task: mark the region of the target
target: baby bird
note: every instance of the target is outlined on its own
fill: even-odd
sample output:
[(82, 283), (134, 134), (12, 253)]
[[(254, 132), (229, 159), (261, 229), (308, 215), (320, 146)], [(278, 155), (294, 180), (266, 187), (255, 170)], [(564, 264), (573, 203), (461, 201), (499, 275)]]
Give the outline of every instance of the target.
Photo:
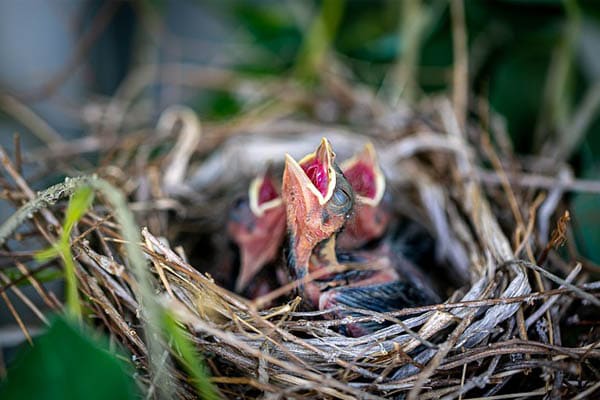
[[(297, 162), (290, 155), (286, 155), (282, 189), (282, 197), (285, 208), (289, 241), (288, 246), (288, 266), (297, 279), (302, 279), (309, 273), (316, 273), (318, 278), (301, 285), (300, 290), (304, 297), (313, 307), (324, 310), (341, 306), (385, 312), (426, 303), (430, 301), (423, 293), (402, 276), (395, 267), (393, 258), (367, 252), (353, 253), (336, 253), (336, 237), (351, 216), (356, 200), (352, 186), (335, 161), (335, 155), (328, 141), (324, 137), (317, 150)], [(360, 336), (380, 327), (380, 322), (347, 324), (344, 329), (349, 335)], [(352, 311), (341, 308), (333, 316), (342, 317), (354, 315)]]
[[(237, 201), (231, 212), (228, 227), (230, 237), (240, 250), (242, 260), (235, 287), (236, 292), (243, 292), (255, 276), (266, 266), (278, 258), (285, 234), (285, 216), (284, 207), (279, 193), (281, 185), (273, 177), (273, 169), (269, 167), (265, 173), (252, 180), (246, 197)], [(383, 236), (390, 219), (389, 207), (382, 201), (385, 190), (385, 179), (379, 167), (374, 147), (371, 143), (367, 143), (361, 152), (342, 163), (342, 170), (356, 193), (357, 204), (350, 220), (338, 239), (338, 248), (347, 250), (356, 249)], [(264, 281), (260, 286), (260, 290), (251, 290), (256, 295), (268, 292), (268, 282)], [(275, 269), (278, 276), (277, 283), (285, 284), (282, 271)]]
[(379, 166), (376, 153), (373, 144), (368, 142), (361, 151), (340, 165), (343, 174), (350, 184), (355, 194), (355, 206), (351, 217), (338, 237), (337, 245), (339, 249), (350, 250), (359, 248), (374, 240), (381, 238), (385, 233), (391, 218), (391, 208), (388, 199), (384, 198), (386, 187), (385, 178)]
[(255, 276), (264, 266), (277, 260), (280, 256), (280, 252), (285, 235), (285, 209), (282, 203), (282, 199), (278, 191), (279, 186), (273, 177), (272, 171), (269, 167), (266, 172), (252, 180), (246, 197), (240, 198), (231, 209), (227, 228), (229, 235), (239, 248), (241, 259), (240, 267), (235, 286), (236, 292), (240, 293), (244, 291)]

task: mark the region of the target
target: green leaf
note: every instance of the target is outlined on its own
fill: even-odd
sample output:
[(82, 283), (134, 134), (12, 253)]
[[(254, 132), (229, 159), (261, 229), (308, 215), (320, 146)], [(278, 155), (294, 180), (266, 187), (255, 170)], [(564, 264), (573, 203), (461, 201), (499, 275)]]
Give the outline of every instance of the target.
[[(231, 12), (234, 19), (249, 34), (252, 45), (246, 50), (248, 55), (241, 59), (238, 66), (247, 71), (277, 73), (281, 73), (282, 69), (288, 67), (292, 64), (302, 40), (302, 32), (295, 21), (289, 7), (283, 2), (238, 2), (218, 2), (225, 12)], [(309, 4), (302, 4), (301, 7), (312, 6)], [(227, 5), (233, 3), (233, 6)]]
[(193, 380), (198, 393), (203, 400), (215, 400), (220, 398), (209, 380), (209, 373), (204, 365), (203, 359), (187, 336), (183, 329), (178, 323), (172, 314), (165, 310), (163, 314), (163, 328), (165, 332), (170, 338), (173, 345), (180, 355), (181, 361)]
[(68, 206), (65, 218), (65, 222), (63, 228), (66, 231), (62, 234), (68, 238), (75, 223), (81, 219), (93, 202), (94, 196), (93, 188), (86, 186), (77, 190), (72, 196)]
[(106, 346), (92, 339), (64, 320), (57, 318), (53, 322), (48, 331), (34, 341), (34, 346), (25, 348), (19, 355), (16, 361), (9, 367), (6, 379), (0, 383), (0, 398), (17, 400), (22, 399), (59, 399), (63, 400), (78, 399), (94, 400), (115, 399), (137, 399), (134, 383), (124, 363), (115, 355), (107, 351)]
[(320, 13), (313, 21), (305, 37), (296, 62), (296, 72), (299, 77), (312, 79), (316, 77), (320, 68), (325, 59), (326, 54), (332, 46), (338, 30), (344, 11), (345, 3), (340, 0), (324, 0), (322, 3)]
[(203, 90), (195, 100), (193, 104), (195, 110), (202, 116), (207, 119), (216, 120), (226, 120), (227, 118), (231, 118), (238, 114), (242, 109), (242, 103), (233, 95), (230, 92), (217, 90)]
[(34, 259), (39, 262), (44, 262), (58, 257), (59, 255), (59, 248), (57, 247), (49, 247), (47, 248), (39, 251), (34, 254)]
[[(46, 283), (61, 279), (64, 277), (63, 270), (58, 270), (53, 267), (49, 267), (47, 268), (37, 269), (29, 272), (35, 279), (41, 283)], [(17, 286), (22, 287), (30, 286), (31, 284), (27, 276), (21, 272), (17, 267), (13, 267), (11, 268), (7, 268), (4, 272), (8, 277), (10, 281), (15, 283)]]

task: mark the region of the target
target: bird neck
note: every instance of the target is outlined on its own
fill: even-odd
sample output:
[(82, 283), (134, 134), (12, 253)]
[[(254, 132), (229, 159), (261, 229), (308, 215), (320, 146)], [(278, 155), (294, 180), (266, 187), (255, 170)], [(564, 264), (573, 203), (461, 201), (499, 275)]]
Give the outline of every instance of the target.
[(338, 262), (336, 254), (336, 237), (337, 236), (333, 235), (316, 245), (310, 257), (309, 264), (309, 271), (312, 272), (323, 268), (336, 266)]
[(289, 234), (288, 255), (287, 260), (290, 270), (294, 272), (297, 278), (300, 279), (304, 277), (308, 271), (309, 260), (314, 246), (306, 237), (296, 230), (290, 230)]
[(290, 229), (289, 233), (288, 260), (288, 266), (295, 274), (298, 279), (303, 278), (307, 273), (322, 269), (322, 268), (335, 266), (338, 264), (335, 251), (336, 245), (336, 235), (334, 234), (324, 240), (317, 242), (315, 238), (303, 231), (296, 229)]

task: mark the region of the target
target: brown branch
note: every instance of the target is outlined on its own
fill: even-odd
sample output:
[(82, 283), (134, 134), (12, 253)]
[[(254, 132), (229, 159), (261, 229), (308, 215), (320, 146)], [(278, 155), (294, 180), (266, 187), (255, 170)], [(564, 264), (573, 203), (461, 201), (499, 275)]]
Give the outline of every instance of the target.
[(464, 5), (463, 0), (451, 0), (450, 6), (452, 25), (453, 54), (454, 58), (453, 79), (453, 96), (454, 110), (461, 129), (465, 129), (468, 105), (468, 55), (467, 46), (468, 42), (466, 29)]

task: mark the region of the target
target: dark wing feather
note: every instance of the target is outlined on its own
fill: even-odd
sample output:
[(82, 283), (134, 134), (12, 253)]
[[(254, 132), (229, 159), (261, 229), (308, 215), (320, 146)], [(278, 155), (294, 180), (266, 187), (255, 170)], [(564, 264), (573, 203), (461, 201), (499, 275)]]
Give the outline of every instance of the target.
[(379, 312), (385, 312), (398, 310), (403, 308), (416, 306), (428, 303), (426, 296), (412, 285), (408, 283), (400, 281), (394, 281), (388, 283), (357, 287), (342, 287), (334, 289), (336, 292), (333, 298), (335, 303), (349, 307), (373, 310)]
[[(384, 312), (395, 311), (403, 308), (426, 304), (427, 300), (418, 289), (408, 283), (399, 281), (395, 281), (389, 283), (372, 285), (360, 287), (344, 287), (336, 288), (331, 300), (330, 306), (336, 304), (354, 308), (370, 310), (378, 312)], [(341, 326), (341, 332), (353, 336), (361, 336), (369, 332), (373, 332), (391, 323), (371, 321), (357, 323)], [(340, 310), (337, 314), (340, 317), (352, 316), (357, 317), (368, 315), (368, 313), (361, 313), (357, 312)]]

